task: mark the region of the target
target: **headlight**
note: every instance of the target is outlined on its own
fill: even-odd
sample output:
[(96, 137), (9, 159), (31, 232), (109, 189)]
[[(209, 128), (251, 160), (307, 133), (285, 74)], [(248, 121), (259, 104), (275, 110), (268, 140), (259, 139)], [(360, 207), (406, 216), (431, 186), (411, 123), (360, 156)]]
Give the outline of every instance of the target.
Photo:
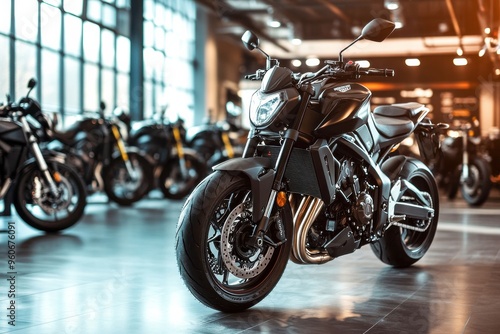
[(285, 92), (280, 92), (267, 95), (268, 94), (263, 94), (258, 90), (252, 97), (250, 105), (250, 120), (254, 126), (258, 127), (269, 124), (278, 115), (281, 108), (284, 103), (285, 99)]

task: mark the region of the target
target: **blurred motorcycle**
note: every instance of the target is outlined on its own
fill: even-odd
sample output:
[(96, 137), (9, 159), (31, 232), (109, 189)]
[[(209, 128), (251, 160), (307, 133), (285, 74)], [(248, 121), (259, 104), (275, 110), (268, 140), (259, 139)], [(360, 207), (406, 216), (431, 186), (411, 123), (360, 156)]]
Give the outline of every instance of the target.
[(194, 149), (206, 162), (207, 168), (211, 171), (212, 167), (226, 160), (242, 156), (244, 146), (247, 132), (243, 130), (230, 119), (216, 122), (211, 122), (190, 128), (186, 135), (188, 146)]
[[(29, 93), (16, 104), (8, 100), (7, 105), (0, 108), (0, 199), (3, 199), (7, 211), (11, 200), (14, 205), (19, 216), (28, 224), (36, 229), (48, 232), (56, 232), (67, 228), (75, 224), (83, 215), (86, 204), (86, 194), (83, 182), (76, 171), (65, 163), (65, 156), (52, 151), (41, 149), (33, 128), (37, 125), (36, 130), (39, 134), (50, 138), (51, 134), (50, 118), (42, 113), (40, 104), (28, 96), (37, 83), (32, 79), (28, 83)], [(12, 198), (7, 197), (10, 191), (13, 191)]]
[(87, 190), (90, 195), (104, 190), (109, 199), (123, 206), (128, 206), (142, 199), (152, 188), (153, 180), (150, 164), (142, 152), (135, 147), (125, 147), (124, 133), (126, 133), (126, 127), (118, 117), (104, 117), (105, 104), (101, 102), (101, 109), (98, 115), (87, 116), (77, 121), (64, 131), (58, 131), (54, 129), (54, 139), (61, 144), (57, 149), (67, 154), (69, 163), (73, 165), (81, 174), (87, 186)]
[(441, 142), (441, 153), (434, 170), (437, 175), (440, 185), (445, 187), (448, 198), (454, 199), (460, 189), (463, 199), (471, 206), (480, 206), (486, 201), (489, 195), (492, 184), (490, 179), (491, 171), (489, 163), (480, 152), (481, 137), (474, 133), (474, 128), (478, 128), (477, 119), (473, 119), (472, 121), (460, 120), (448, 130), (448, 136)]
[(188, 195), (206, 175), (206, 164), (198, 154), (193, 149), (186, 147), (185, 141), (186, 135), (186, 131), (183, 120), (179, 117), (174, 121), (170, 122), (165, 120), (165, 114), (166, 108), (161, 113), (158, 119), (145, 120), (135, 123), (131, 128), (128, 143), (137, 147), (148, 155), (149, 159), (153, 164), (153, 173), (157, 186), (161, 191), (166, 199), (181, 199)]

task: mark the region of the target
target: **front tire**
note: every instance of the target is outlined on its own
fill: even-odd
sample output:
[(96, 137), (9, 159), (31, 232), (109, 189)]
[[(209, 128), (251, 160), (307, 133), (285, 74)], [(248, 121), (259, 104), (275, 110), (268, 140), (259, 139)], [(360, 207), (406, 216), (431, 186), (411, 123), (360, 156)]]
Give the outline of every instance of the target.
[(122, 206), (129, 206), (143, 198), (151, 190), (153, 182), (153, 176), (152, 167), (146, 158), (139, 154), (131, 151), (128, 155), (130, 162), (136, 174), (136, 178), (133, 178), (129, 173), (121, 156), (114, 158), (107, 167), (103, 170), (104, 189), (109, 199)]
[(13, 203), (19, 216), (29, 225), (39, 230), (50, 232), (56, 232), (67, 228), (75, 224), (82, 217), (86, 203), (86, 198), (85, 185), (75, 170), (70, 167), (60, 163), (52, 161), (47, 161), (50, 174), (54, 176), (56, 171), (60, 176), (56, 182), (60, 196), (54, 197), (42, 173), (34, 163), (32, 167), (25, 170), (16, 181), (16, 187), (14, 192)]
[[(401, 227), (395, 226), (390, 227), (385, 233), (383, 237), (371, 244), (372, 250), (381, 261), (395, 267), (409, 267), (423, 257), (430, 247), (436, 231), (439, 215), (439, 198), (438, 189), (432, 173), (424, 164), (416, 160), (410, 160), (405, 165), (399, 177), (408, 181), (426, 195), (431, 204), (434, 209), (434, 217), (424, 221), (412, 218), (401, 221), (402, 223), (413, 226), (423, 227), (429, 224), (427, 229), (423, 232), (416, 231)], [(406, 191), (401, 200), (407, 201), (413, 204), (424, 205), (408, 191)]]
[(469, 165), (469, 176), (461, 185), (461, 191), (463, 199), (471, 206), (480, 206), (488, 199), (492, 184), (490, 177), (491, 173), (491, 169), (488, 162), (483, 159), (476, 157), (471, 162)]
[(185, 154), (184, 157), (187, 175), (188, 176), (183, 176), (180, 165), (180, 161), (177, 156), (167, 161), (160, 174), (158, 182), (159, 187), (165, 198), (176, 200), (179, 200), (184, 198), (191, 193), (196, 186), (206, 175), (206, 165), (199, 159), (195, 156), (189, 154)]
[(269, 231), (265, 234), (277, 244), (276, 236), (280, 229), (284, 228), (286, 241), (275, 248), (265, 241), (262, 250), (253, 248), (245, 243), (253, 230), (254, 224), (252, 220), (251, 187), (248, 178), (240, 174), (231, 174), (225, 171), (215, 171), (198, 186), (187, 200), (182, 210), (176, 235), (176, 252), (179, 271), (187, 286), (196, 298), (209, 307), (225, 312), (237, 312), (242, 311), (256, 304), (269, 294), (279, 280), (288, 261), (292, 239), (292, 214), (288, 205), (281, 209), (273, 208)]

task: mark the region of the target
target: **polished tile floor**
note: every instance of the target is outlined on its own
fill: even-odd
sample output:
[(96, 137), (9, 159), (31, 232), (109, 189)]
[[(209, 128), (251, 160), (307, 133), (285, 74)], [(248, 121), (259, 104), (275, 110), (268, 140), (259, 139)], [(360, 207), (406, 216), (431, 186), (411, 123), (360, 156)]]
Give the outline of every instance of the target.
[[(251, 310), (238, 314), (224, 314), (207, 308), (194, 299), (179, 278), (174, 254), (174, 234), (181, 203), (154, 198), (141, 201), (131, 208), (122, 208), (105, 202), (89, 204), (82, 222), (58, 235), (46, 235), (30, 228), (16, 216), (0, 218), (2, 230), (10, 222), (16, 222), (16, 276), (12, 287), (8, 276), (7, 235), (0, 233), (0, 332), (48, 334), (57, 333), (364, 333), (500, 333), (500, 192), (495, 190), (489, 202), (479, 209), (468, 208), (463, 201), (443, 202), (440, 222), (434, 243), (426, 257), (413, 267), (405, 270), (392, 269), (375, 258), (369, 247), (321, 266), (300, 266), (290, 262), (281, 281), (270, 295)], [(15, 327), (9, 324), (10, 300), (15, 301)], [(15, 293), (14, 299), (7, 296), (13, 287)]]

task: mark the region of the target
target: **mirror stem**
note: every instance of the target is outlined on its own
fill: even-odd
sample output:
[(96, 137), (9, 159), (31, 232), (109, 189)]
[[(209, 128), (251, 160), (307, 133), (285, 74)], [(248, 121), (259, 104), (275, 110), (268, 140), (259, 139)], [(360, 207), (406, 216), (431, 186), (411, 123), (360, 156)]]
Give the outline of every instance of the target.
[(364, 38), (361, 36), (358, 37), (352, 42), (347, 46), (339, 52), (339, 62), (342, 63), (343, 63), (343, 57), (342, 53), (349, 48), (354, 44), (360, 40)]
[(255, 48), (260, 52), (266, 57), (266, 71), (270, 69), (271, 67), (271, 60), (270, 56), (266, 53), (260, 48), (256, 46)]

